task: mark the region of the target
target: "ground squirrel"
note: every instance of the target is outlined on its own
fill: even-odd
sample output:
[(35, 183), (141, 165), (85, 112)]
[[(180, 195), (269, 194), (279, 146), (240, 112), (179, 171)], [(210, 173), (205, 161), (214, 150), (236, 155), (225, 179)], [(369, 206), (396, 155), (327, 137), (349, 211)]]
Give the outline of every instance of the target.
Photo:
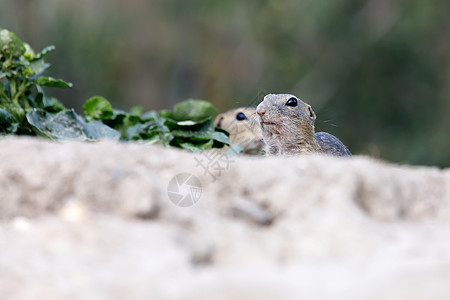
[(230, 133), (229, 139), (232, 146), (237, 144), (243, 148), (242, 154), (260, 154), (265, 145), (263, 141), (259, 123), (256, 116), (256, 108), (252, 107), (243, 107), (241, 108), (233, 109), (220, 114), (216, 117), (214, 122), (216, 126), (226, 130)]
[(265, 96), (263, 100), (258, 106), (256, 110), (264, 141), (268, 147), (268, 153), (272, 155), (310, 153), (323, 153), (336, 156), (351, 156), (350, 152), (340, 140), (331, 134), (324, 132), (315, 133), (314, 124), (316, 116), (310, 105), (307, 104), (295, 96), (288, 94), (270, 94)]

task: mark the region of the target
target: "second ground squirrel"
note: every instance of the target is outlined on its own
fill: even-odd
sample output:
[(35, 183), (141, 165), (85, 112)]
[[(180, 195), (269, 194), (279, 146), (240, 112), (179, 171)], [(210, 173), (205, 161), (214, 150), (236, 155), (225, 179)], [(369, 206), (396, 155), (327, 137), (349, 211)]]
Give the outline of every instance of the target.
[(295, 96), (288, 94), (270, 94), (265, 96), (263, 100), (258, 106), (256, 110), (263, 138), (268, 147), (268, 153), (272, 155), (312, 153), (323, 153), (336, 156), (351, 156), (350, 152), (338, 138), (326, 132), (321, 132), (315, 133), (314, 124), (316, 116), (310, 105), (307, 104)]
[(260, 154), (262, 152), (265, 145), (263, 141), (259, 125), (256, 114), (256, 109), (253, 107), (240, 107), (242, 108), (233, 109), (218, 115), (215, 120), (215, 126), (219, 127), (226, 130), (230, 133), (229, 139), (232, 146), (237, 144), (243, 148), (242, 153), (252, 155)]

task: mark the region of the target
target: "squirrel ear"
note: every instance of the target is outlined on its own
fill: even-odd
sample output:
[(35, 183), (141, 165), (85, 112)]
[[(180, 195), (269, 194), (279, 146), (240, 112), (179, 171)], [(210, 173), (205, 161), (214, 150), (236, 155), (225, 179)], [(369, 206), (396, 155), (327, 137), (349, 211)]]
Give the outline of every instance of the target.
[(314, 122), (316, 118), (316, 116), (310, 105), (308, 105), (308, 109), (310, 114), (310, 117)]

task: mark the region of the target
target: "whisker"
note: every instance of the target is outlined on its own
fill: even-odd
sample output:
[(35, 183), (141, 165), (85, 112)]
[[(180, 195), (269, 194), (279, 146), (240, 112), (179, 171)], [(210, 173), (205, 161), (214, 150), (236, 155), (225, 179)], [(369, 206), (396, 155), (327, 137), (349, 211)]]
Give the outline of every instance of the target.
[(331, 120), (320, 120), (320, 122), (327, 123), (327, 125), (331, 125), (332, 126), (337, 127), (339, 126), (333, 123), (329, 123), (333, 121), (334, 120), (329, 119)]

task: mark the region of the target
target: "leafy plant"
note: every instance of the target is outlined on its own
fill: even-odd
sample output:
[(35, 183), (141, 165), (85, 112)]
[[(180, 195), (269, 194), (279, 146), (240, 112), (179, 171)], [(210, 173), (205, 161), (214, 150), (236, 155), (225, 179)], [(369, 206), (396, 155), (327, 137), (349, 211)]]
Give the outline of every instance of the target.
[(150, 111), (143, 113), (141, 107), (134, 107), (129, 112), (113, 109), (110, 103), (104, 97), (93, 97), (86, 102), (83, 108), (89, 120), (98, 120), (121, 133), (121, 139), (126, 140), (139, 140), (187, 149), (193, 151), (199, 151), (213, 148), (214, 147), (222, 147), (229, 144), (228, 133), (214, 126), (213, 118), (218, 114), (215, 108), (208, 102), (201, 100), (194, 100), (190, 99), (175, 105), (173, 111), (166, 110), (158, 111)]
[(28, 44), (24, 43), (13, 33), (4, 29), (0, 32), (0, 60), (1, 64), (0, 77), (0, 123), (1, 127), (0, 134), (19, 134), (44, 136), (55, 140), (66, 139), (84, 140), (101, 138), (105, 136), (118, 138), (119, 134), (113, 132), (113, 130), (101, 124), (88, 124), (72, 110), (68, 110), (57, 98), (47, 97), (44, 91), (43, 87), (52, 87), (67, 88), (73, 85), (60, 79), (44, 76), (44, 72), (51, 66), (43, 60), (47, 54), (56, 48), (50, 45), (37, 54)]
[(36, 108), (40, 108), (45, 111), (59, 111), (65, 108), (58, 100), (53, 98), (49, 99), (45, 95), (42, 87), (46, 86), (57, 87), (71, 87), (70, 83), (44, 76), (43, 73), (48, 69), (50, 65), (44, 62), (44, 57), (55, 48), (51, 45), (36, 55), (30, 46), (21, 42), (14, 33), (7, 30), (0, 30), (0, 60), (1, 64), (0, 77), (0, 109), (2, 110), (0, 123), (7, 125), (2, 127), (2, 133), (5, 134), (9, 133), (32, 134), (33, 130), (27, 123), (26, 118), (26, 114)]
[(28, 44), (24, 43), (13, 33), (4, 29), (0, 31), (0, 135), (14, 134), (25, 135), (37, 135), (56, 140), (94, 140), (105, 139), (138, 140), (197, 151), (218, 147), (222, 147), (229, 144), (228, 133), (214, 126), (213, 119), (218, 113), (210, 103), (200, 100), (189, 100), (176, 104), (172, 112), (168, 110), (143, 112), (143, 108), (137, 107), (133, 108), (128, 112), (114, 109), (108, 100), (99, 96), (93, 97), (87, 100), (83, 107), (86, 118), (81, 117), (72, 109), (68, 109), (56, 98), (46, 96), (43, 87), (56, 87), (63, 88), (72, 87), (71, 83), (51, 77), (44, 76), (44, 72), (51, 66), (44, 61), (45, 56), (56, 47), (48, 46), (37, 54)]

